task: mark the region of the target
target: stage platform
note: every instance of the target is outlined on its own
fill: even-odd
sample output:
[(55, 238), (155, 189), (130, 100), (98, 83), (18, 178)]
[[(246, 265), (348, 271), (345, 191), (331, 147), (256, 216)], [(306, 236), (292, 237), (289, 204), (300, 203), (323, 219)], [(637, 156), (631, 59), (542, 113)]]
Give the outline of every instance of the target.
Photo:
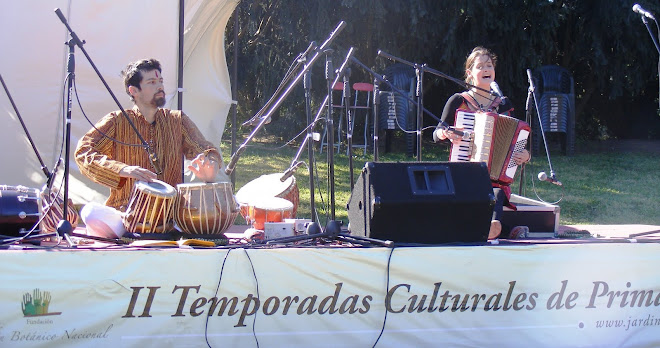
[(660, 346), (660, 244), (658, 240), (660, 226), (638, 225), (587, 225), (559, 226), (559, 232), (579, 232), (580, 238), (535, 238), (456, 245), (432, 245), (373, 247), (327, 242), (311, 245), (255, 245), (242, 238), (247, 227), (238, 225), (229, 229), (230, 245), (214, 247), (155, 247), (120, 245), (86, 241), (74, 248), (46, 243), (42, 246), (26, 244), (4, 246), (0, 253), (0, 347), (104, 346), (249, 347), (437, 347), (444, 346), (501, 347), (597, 347), (612, 346), (643, 347)]

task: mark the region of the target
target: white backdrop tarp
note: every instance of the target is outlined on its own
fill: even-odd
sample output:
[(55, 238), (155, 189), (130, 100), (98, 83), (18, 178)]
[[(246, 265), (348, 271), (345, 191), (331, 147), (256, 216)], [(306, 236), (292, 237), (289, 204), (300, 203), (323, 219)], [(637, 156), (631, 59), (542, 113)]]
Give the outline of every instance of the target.
[[(179, 22), (179, 0), (34, 0), (7, 2), (0, 14), (1, 43), (4, 49), (0, 59), (0, 72), (35, 144), (47, 168), (51, 171), (58, 158), (65, 158), (63, 150), (66, 85), (68, 47), (64, 44), (69, 38), (69, 32), (54, 12), (55, 8), (60, 8), (72, 29), (85, 42), (84, 48), (124, 108), (131, 108), (132, 104), (124, 90), (120, 72), (129, 62), (144, 58), (157, 58), (162, 62), (169, 108), (177, 108), (177, 82)], [(224, 33), (226, 24), (239, 0), (185, 0), (184, 47), (183, 108), (209, 140), (219, 145), (232, 101), (230, 84), (224, 49)], [(21, 185), (40, 188), (46, 183), (46, 177), (4, 90), (0, 94), (0, 112), (4, 120), (0, 129), (1, 154), (0, 185)], [(118, 107), (80, 49), (75, 47), (75, 77), (77, 93), (85, 113), (93, 123)], [(109, 190), (82, 176), (70, 155), (70, 172), (69, 195), (75, 203), (104, 202)], [(84, 116), (74, 95), (71, 119), (71, 154), (75, 149), (78, 141), (91, 126)], [(56, 185), (62, 183), (62, 164)]]

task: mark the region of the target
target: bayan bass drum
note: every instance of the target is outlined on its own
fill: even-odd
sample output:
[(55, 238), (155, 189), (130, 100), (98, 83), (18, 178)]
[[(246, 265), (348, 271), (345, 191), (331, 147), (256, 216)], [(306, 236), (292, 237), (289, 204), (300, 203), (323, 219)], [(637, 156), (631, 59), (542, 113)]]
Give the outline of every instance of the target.
[(238, 205), (233, 194), (233, 188), (231, 183), (227, 182), (219, 182), (215, 183), (187, 183), (177, 185), (177, 196), (174, 211), (174, 219), (178, 228), (186, 233), (193, 234), (220, 234), (227, 230), (234, 222), (238, 214)]

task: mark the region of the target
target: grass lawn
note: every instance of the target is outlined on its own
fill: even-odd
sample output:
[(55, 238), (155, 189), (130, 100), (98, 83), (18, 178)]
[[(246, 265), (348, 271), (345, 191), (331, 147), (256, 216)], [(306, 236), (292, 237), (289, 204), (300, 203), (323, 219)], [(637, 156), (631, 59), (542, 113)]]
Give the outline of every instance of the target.
[[(579, 153), (569, 157), (551, 152), (552, 167), (563, 186), (558, 186), (537, 180), (537, 174), (542, 171), (550, 173), (547, 156), (534, 156), (531, 163), (526, 166), (521, 191), (520, 174), (512, 186), (512, 192), (534, 199), (558, 204), (561, 208), (560, 219), (561, 224), (641, 224), (660, 225), (660, 154), (641, 152), (621, 152), (603, 151), (595, 153)], [(287, 169), (298, 151), (298, 146), (283, 146), (269, 142), (259, 142), (253, 141), (240, 156), (235, 170), (236, 178), (235, 193), (247, 183), (262, 175), (283, 172)], [(334, 161), (336, 219), (348, 222), (346, 206), (351, 193), (349, 160), (344, 147), (341, 153), (336, 154)], [(318, 146), (315, 152), (315, 204), (320, 223), (325, 223), (330, 213), (329, 207), (328, 170), (326, 151), (319, 153)], [(300, 166), (295, 175), (300, 194), (300, 202), (297, 215), (301, 218), (310, 218), (309, 172), (306, 166)], [(448, 146), (429, 143), (423, 143), (422, 161), (445, 161), (448, 157)], [(387, 153), (381, 150), (379, 162), (415, 162), (416, 158), (406, 156), (405, 151), (394, 151)], [(373, 153), (364, 156), (361, 149), (357, 149), (353, 157), (354, 178), (358, 177), (366, 161), (373, 161)], [(225, 141), (222, 146), (226, 163), (230, 160), (230, 144)], [(305, 149), (299, 159), (307, 164), (309, 155)], [(245, 223), (240, 216), (235, 222), (240, 225)]]

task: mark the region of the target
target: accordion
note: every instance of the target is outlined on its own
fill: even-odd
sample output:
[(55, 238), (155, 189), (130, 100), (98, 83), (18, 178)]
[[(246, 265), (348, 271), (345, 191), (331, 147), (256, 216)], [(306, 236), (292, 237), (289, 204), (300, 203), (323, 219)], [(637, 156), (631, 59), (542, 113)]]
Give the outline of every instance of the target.
[(462, 109), (456, 110), (454, 126), (472, 132), (471, 140), (463, 140), (459, 143), (451, 145), (450, 162), (486, 162), (491, 180), (503, 184), (509, 184), (513, 182), (518, 166), (512, 158), (513, 154), (521, 151), (525, 148), (531, 129), (528, 124), (515, 118), (490, 112), (475, 112)]

